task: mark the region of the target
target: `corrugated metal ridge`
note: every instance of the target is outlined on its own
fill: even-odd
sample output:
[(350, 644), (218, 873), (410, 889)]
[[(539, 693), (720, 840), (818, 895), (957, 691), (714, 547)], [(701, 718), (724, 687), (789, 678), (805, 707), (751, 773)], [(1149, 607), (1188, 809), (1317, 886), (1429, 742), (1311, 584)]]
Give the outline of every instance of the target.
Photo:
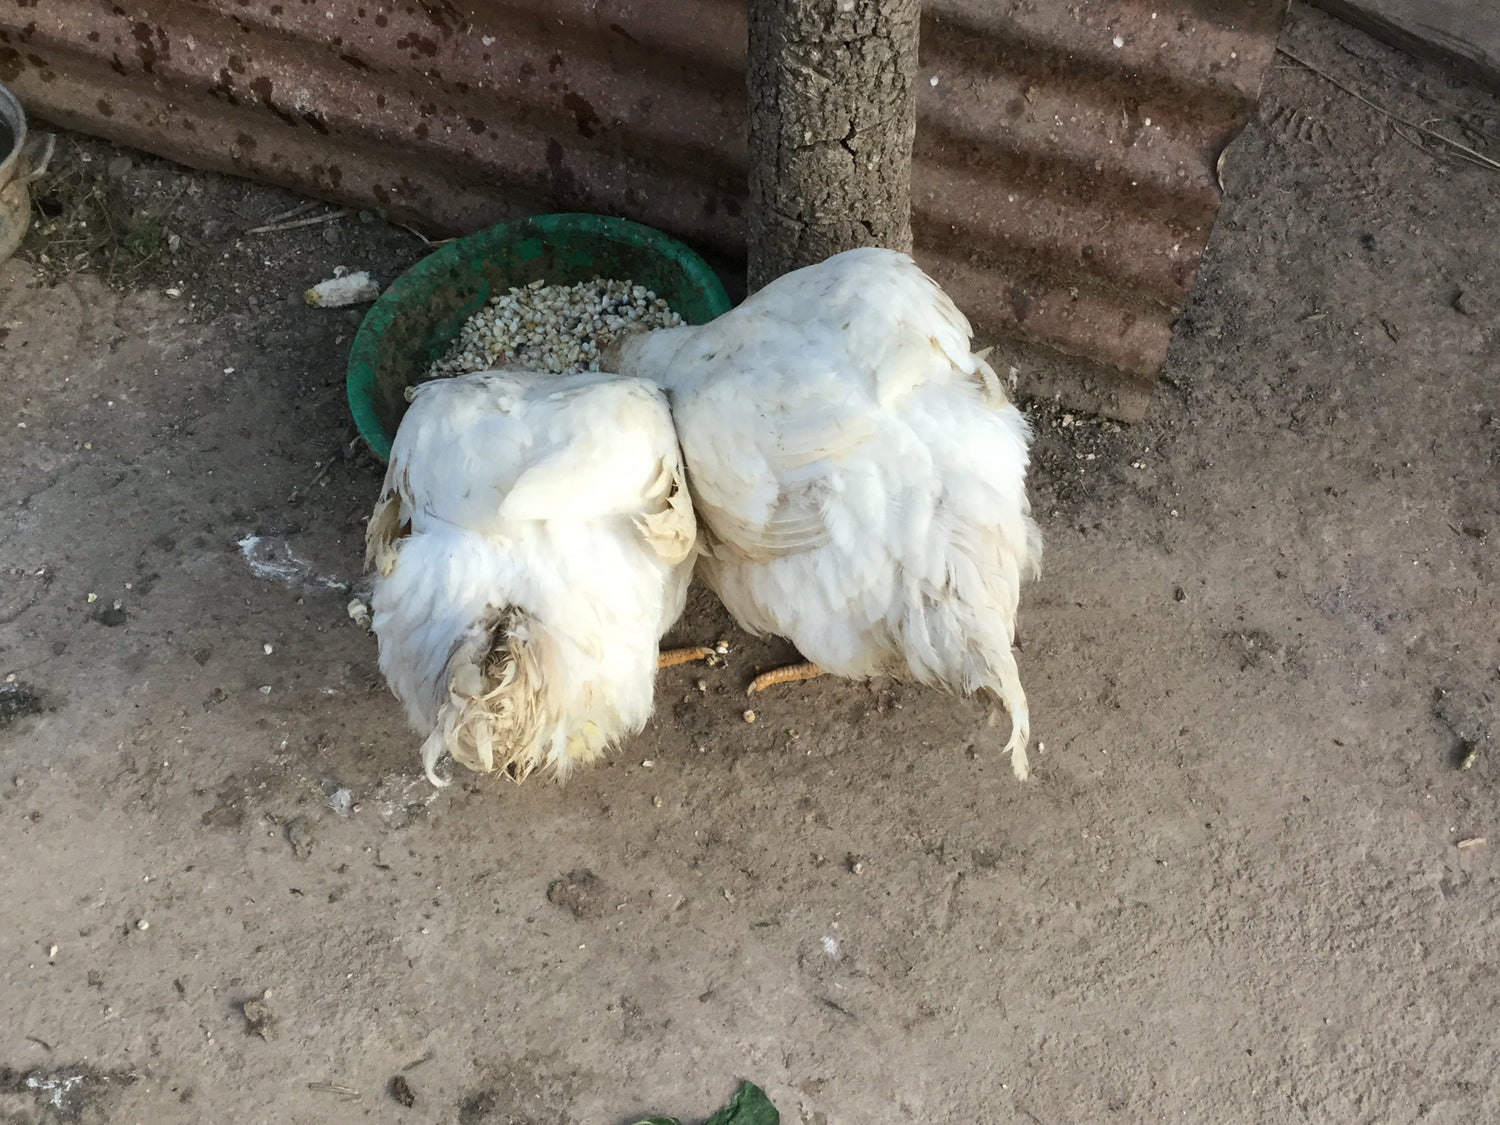
[[(948, 1), (929, 5), (923, 32), (923, 69), (939, 77), (950, 67), (972, 80), (955, 98), (924, 98), (917, 150), (926, 192), (914, 201), (918, 246), (936, 259), (929, 267), (949, 287), (981, 296), (979, 322), (991, 332), (1010, 333), (1143, 376), (1154, 374), (1168, 346), (1176, 308), (1185, 296), (1219, 203), (1214, 160), (1250, 111), (1280, 11), (1264, 4), (1257, 18), (1224, 20), (1213, 40), (1160, 58), (1162, 13), (1180, 30), (1182, 5), (1042, 6), (1019, 22), (999, 4), (980, 8)], [(987, 196), (992, 207), (975, 208), (970, 201)], [(1004, 188), (984, 193), (985, 182)]]
[[(1125, 87), (1136, 96), (1188, 95), (1197, 98), (1219, 97), (1229, 103), (1256, 98), (1262, 69), (1255, 56), (1264, 53), (1264, 37), (1278, 32), (1282, 7), (1271, 0), (1213, 3), (1120, 0), (1112, 3), (969, 3), (964, 0), (929, 0), (924, 4), (923, 45), (939, 43), (944, 26), (991, 45), (990, 67), (1037, 81), (1062, 81), (1079, 90)], [(1212, 26), (1213, 39), (1182, 37), (1205, 24)]]
[[(200, 166), (258, 176), (452, 233), (524, 211), (570, 207), (628, 214), (724, 255), (742, 254), (746, 156), (743, 82), (744, 6), (741, 0), (535, 0), (495, 3), (220, 0), (119, 0), (106, 9), (89, 0), (36, 0), (26, 9), (0, 10), (0, 74), (37, 114)], [(1249, 112), (1279, 24), (1282, 0), (1077, 0), (1068, 6), (1003, 0), (930, 0), (924, 13), (918, 137), (913, 189), (917, 257), (951, 291), (981, 332), (1115, 367), (1117, 391), (1083, 404), (1138, 415), (1218, 206), (1213, 161)], [(1084, 364), (1097, 383), (1104, 369)]]
[[(158, 5), (161, 19), (171, 21), (189, 50), (142, 52), (141, 71), (167, 90), (179, 85), (188, 96), (206, 95), (227, 109), (264, 110), (292, 128), (305, 127), (325, 137), (335, 125), (342, 135), (384, 143), (394, 127), (408, 136), (412, 149), (436, 155), (452, 155), (447, 137), (489, 133), (497, 117), (516, 130), (545, 138), (575, 131), (588, 139), (602, 131), (592, 104), (584, 105), (589, 80), (598, 76), (584, 72), (584, 89), (554, 109), (524, 98), (528, 73), (500, 84), (497, 73), (487, 72), (488, 51), (471, 63), (458, 52), (446, 75), (366, 61), (357, 46), (339, 37), (328, 43), (275, 31), (277, 55), (273, 58), (255, 57), (266, 46), (250, 37), (247, 19), (213, 11), (211, 4), (169, 2)], [(83, 26), (59, 21), (55, 24), (34, 23), (32, 46), (45, 46), (82, 65), (97, 64), (97, 52), (79, 44)], [(644, 138), (684, 152), (683, 162), (699, 166), (725, 163), (715, 138), (664, 129)], [(670, 70), (657, 70), (641, 77), (664, 96), (700, 84), (701, 73), (681, 82)], [(349, 97), (352, 86), (366, 87), (369, 97), (360, 116), (335, 119), (330, 109)], [(193, 48), (198, 40), (214, 42), (225, 54), (224, 66), (208, 65)], [(113, 21), (116, 42), (141, 24), (122, 14)], [(126, 75), (125, 61), (115, 52), (108, 63), (115, 74)], [(332, 50), (346, 69), (328, 69), (320, 66)], [(525, 37), (510, 29), (511, 47), (524, 45)], [(726, 164), (736, 176), (743, 172), (743, 160)], [(453, 105), (454, 94), (470, 101), (461, 110)], [(109, 21), (89, 20), (90, 28)], [(479, 155), (461, 147), (465, 156)]]
[[(446, 233), (472, 226), (455, 214), (410, 208), (404, 196), (425, 181), (430, 190), (519, 195), (527, 204), (571, 191), (575, 184), (613, 183), (628, 202), (655, 194), (661, 167), (677, 169), (729, 200), (737, 213), (744, 191), (743, 112), (692, 128), (684, 117), (645, 114), (630, 123), (602, 120), (595, 108), (611, 96), (609, 71), (578, 68), (567, 94), (551, 107), (526, 91), (539, 74), (496, 69), (485, 37), (521, 50), (539, 37), (533, 14), (494, 10), (497, 20), (445, 55), (440, 76), (417, 64), (433, 51), (422, 26), (392, 10), (386, 29), (414, 65), (398, 67), (368, 46), (339, 36), (321, 40), (304, 4), (272, 19), (265, 13), (222, 3), (168, 3), (152, 4), (152, 19), (174, 31), (165, 41), (117, 3), (108, 20), (69, 4), (38, 4), (27, 45), (56, 56), (41, 82), (85, 89), (94, 82), (133, 103), (139, 127), (117, 119), (109, 98), (61, 98), (52, 115), (63, 123), (104, 132), (138, 146), (223, 170), (249, 172), (268, 159), (288, 175), (297, 175), (289, 161), (258, 155), (255, 120), (269, 114), (288, 128), (275, 143), (292, 145), (306, 172), (300, 186), (385, 207), (399, 217), (430, 223)], [(640, 72), (641, 97), (696, 106), (713, 67), (691, 71), (660, 66)], [(187, 102), (221, 140), (212, 151), (199, 153), (191, 138), (159, 134), (179, 102)], [(315, 139), (331, 137), (395, 175), (369, 178), (367, 195), (346, 182), (338, 145)], [(735, 253), (743, 244), (742, 229), (698, 231), (720, 252)], [(561, 33), (536, 48), (542, 74), (570, 37)], [(727, 100), (742, 99), (742, 77), (719, 74)], [(649, 148), (653, 166), (633, 169), (620, 159)], [(143, 91), (130, 78), (130, 56), (153, 88)], [(626, 46), (604, 43), (606, 55), (644, 51), (617, 36)], [(565, 137), (593, 142), (560, 156)], [(273, 55), (253, 36), (257, 27), (275, 42)], [(102, 60), (91, 35), (101, 44), (121, 46)], [(207, 59), (200, 45), (212, 43), (221, 59)], [(657, 221), (670, 223), (670, 208), (661, 208)], [(190, 134), (198, 130), (191, 117), (181, 122)], [(357, 100), (358, 112), (335, 112)], [(372, 4), (372, 26), (384, 6)], [(601, 45), (580, 35), (590, 49)]]

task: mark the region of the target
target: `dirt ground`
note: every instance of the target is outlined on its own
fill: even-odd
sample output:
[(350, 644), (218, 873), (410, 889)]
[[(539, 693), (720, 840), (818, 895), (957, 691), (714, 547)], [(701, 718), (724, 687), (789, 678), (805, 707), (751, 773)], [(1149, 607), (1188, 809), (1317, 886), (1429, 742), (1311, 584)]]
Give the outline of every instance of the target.
[[(1471, 1122), (1500, 1120), (1496, 696), (1500, 689), (1500, 382), (1500, 173), (1417, 147), (1414, 134), (1282, 57), (1256, 116), (1223, 165), (1228, 195), (1147, 425), (1123, 430), (1038, 404), (1034, 498), (1049, 543), (1047, 575), (1023, 595), (1023, 675), (1032, 701), (1034, 780), (1016, 783), (980, 707), (895, 683), (812, 682), (764, 696), (744, 723), (743, 683), (786, 649), (742, 636), (701, 592), (672, 640), (729, 640), (727, 667), (667, 671), (645, 734), (565, 786), (473, 778), (435, 793), (377, 668), (375, 642), (346, 615), (380, 467), (351, 440), (341, 374), (358, 311), (307, 309), (299, 294), (341, 264), (389, 279), (427, 250), (411, 233), (355, 216), (280, 232), (243, 233), (299, 204), (295, 197), (65, 136), (54, 181), (77, 188), (0, 273), (0, 506), (0, 797), (0, 1121), (626, 1123), (655, 1110), (701, 1121), (745, 1077), (764, 1085), (788, 1122)], [(1500, 104), (1323, 16), (1295, 12), (1282, 45), (1399, 114), (1500, 156)], [(126, 201), (141, 252), (122, 261), (93, 245), (75, 223), (80, 199)]]

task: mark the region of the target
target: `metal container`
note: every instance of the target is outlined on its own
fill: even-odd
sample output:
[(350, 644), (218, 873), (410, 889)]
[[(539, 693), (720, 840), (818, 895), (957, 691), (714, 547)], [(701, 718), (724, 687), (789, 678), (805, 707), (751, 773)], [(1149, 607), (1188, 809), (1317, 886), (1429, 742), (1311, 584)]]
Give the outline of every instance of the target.
[(31, 209), (29, 183), (45, 172), (53, 151), (55, 137), (50, 134), (40, 134), (28, 140), (26, 119), (20, 103), (5, 86), (0, 85), (0, 262), (4, 262), (15, 252), (29, 226)]

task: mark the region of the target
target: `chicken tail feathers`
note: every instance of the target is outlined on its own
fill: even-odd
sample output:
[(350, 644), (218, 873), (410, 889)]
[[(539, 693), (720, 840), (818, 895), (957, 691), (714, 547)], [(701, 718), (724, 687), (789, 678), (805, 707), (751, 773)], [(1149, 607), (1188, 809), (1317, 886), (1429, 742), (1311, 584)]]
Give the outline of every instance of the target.
[(612, 739), (597, 720), (568, 718), (566, 707), (557, 711), (557, 686), (570, 680), (564, 644), (527, 612), (514, 606), (490, 611), (458, 641), (443, 673), (448, 694), (421, 749), (425, 774), (434, 785), (445, 786), (450, 782), (435, 770), (445, 752), (460, 765), (479, 773), (503, 772), (515, 783), (521, 783), (539, 766), (547, 766), (561, 780), (573, 765), (597, 759), (607, 751)]
[(1029, 741), (1029, 709), (1013, 654), (1007, 650), (998, 654), (996, 671), (1000, 682), (999, 690), (991, 689), (992, 693), (1010, 715), (1012, 727), (1011, 735), (1004, 747), (1004, 752), (1010, 755), (1013, 770), (1018, 780), (1026, 781), (1029, 775), (1029, 760), (1027, 752)]
[(448, 698), (440, 707), (432, 730), (420, 749), (426, 775), (433, 784), (444, 787), (452, 779), (442, 778), (435, 768), (445, 752), (458, 763), (481, 774), (502, 770), (519, 783), (544, 759), (543, 718), (535, 702), (541, 694), (539, 663), (531, 642), (537, 631), (533, 619), (513, 607), (502, 610), (492, 609), (458, 640), (444, 672)]

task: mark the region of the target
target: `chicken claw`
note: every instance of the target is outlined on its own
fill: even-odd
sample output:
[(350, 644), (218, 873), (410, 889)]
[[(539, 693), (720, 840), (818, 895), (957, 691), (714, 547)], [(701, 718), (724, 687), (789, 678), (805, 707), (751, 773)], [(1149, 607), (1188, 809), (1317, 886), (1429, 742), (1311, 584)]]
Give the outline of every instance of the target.
[(700, 646), (692, 646), (659, 652), (657, 668), (662, 669), (686, 663), (707, 659), (714, 654), (714, 650), (708, 647)]
[(804, 662), (771, 670), (754, 678), (747, 689), (747, 694), (752, 695), (776, 684), (812, 679), (824, 675), (824, 671), (812, 662)]

